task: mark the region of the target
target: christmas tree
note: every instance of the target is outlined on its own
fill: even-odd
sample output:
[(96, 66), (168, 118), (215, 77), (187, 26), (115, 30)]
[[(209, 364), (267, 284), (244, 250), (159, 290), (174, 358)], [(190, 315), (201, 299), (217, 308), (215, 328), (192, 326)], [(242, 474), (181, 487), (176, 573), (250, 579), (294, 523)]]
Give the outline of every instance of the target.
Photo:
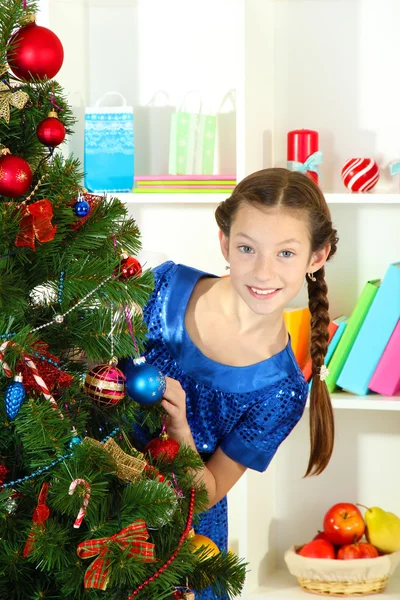
[[(127, 599), (192, 598), (210, 585), (216, 595), (238, 596), (243, 585), (245, 566), (233, 553), (224, 553), (192, 533), (192, 526), (207, 504), (206, 488), (194, 479), (203, 462), (194, 451), (167, 438), (160, 401), (163, 390), (163, 375), (139, 358), (147, 339), (142, 310), (152, 291), (152, 271), (142, 268), (136, 257), (140, 249), (140, 232), (120, 200), (87, 193), (82, 187), (81, 164), (72, 157), (64, 158), (57, 148), (71, 132), (74, 119), (61, 86), (54, 79), (64, 60), (61, 42), (53, 32), (35, 23), (36, 2), (0, 0), (0, 393), (0, 599)], [(145, 422), (157, 441), (142, 453), (133, 446), (132, 428)], [(145, 382), (144, 397), (134, 396), (139, 382)], [(115, 357), (127, 360), (123, 372)]]

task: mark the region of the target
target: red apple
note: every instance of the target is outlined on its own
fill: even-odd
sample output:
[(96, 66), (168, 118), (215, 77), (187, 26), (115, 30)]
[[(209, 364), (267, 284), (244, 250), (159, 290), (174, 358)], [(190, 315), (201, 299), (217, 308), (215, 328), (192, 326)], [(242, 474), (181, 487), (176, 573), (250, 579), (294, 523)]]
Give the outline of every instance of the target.
[(353, 543), (361, 539), (365, 530), (365, 523), (361, 513), (356, 505), (349, 503), (338, 503), (330, 508), (325, 515), (323, 523), (324, 531), (329, 540), (334, 544), (340, 546)]
[(318, 533), (314, 536), (313, 540), (322, 539), (330, 542), (329, 538), (328, 537), (325, 533), (324, 531), (318, 531)]
[(361, 542), (360, 543), (350, 544), (342, 546), (338, 551), (337, 555), (337, 559), (344, 560), (348, 560), (366, 558), (374, 558), (379, 556), (379, 553), (376, 547), (369, 543)]
[(329, 541), (322, 539), (316, 539), (318, 540), (313, 540), (304, 545), (298, 552), (298, 554), (304, 557), (315, 558), (320, 558), (335, 559), (335, 550), (333, 546)]

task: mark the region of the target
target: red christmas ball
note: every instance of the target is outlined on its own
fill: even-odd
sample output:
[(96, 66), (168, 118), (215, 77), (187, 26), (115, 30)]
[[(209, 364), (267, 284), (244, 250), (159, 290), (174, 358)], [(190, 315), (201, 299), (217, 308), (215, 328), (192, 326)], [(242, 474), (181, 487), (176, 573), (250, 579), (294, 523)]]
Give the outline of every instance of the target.
[(34, 76), (42, 79), (46, 78), (51, 79), (57, 74), (63, 63), (64, 54), (63, 47), (58, 37), (50, 30), (35, 23), (31, 23), (21, 28), (13, 35), (9, 41), (9, 48), (7, 52), (7, 59), (11, 70), (17, 78), (30, 81)]
[(152, 440), (147, 444), (145, 448), (145, 452), (148, 453), (155, 461), (161, 454), (162, 456), (160, 457), (169, 462), (172, 462), (176, 456), (180, 448), (180, 444), (175, 439), (169, 438), (166, 432), (161, 433), (159, 437)]
[(341, 173), (343, 182), (347, 188), (353, 192), (366, 192), (370, 190), (375, 186), (379, 179), (379, 168), (377, 164), (373, 159), (367, 158), (351, 158), (344, 165)]
[(90, 371), (85, 378), (84, 387), (85, 393), (94, 400), (99, 405), (105, 407), (109, 407), (117, 405), (125, 395), (125, 375), (116, 366), (111, 360), (109, 364), (99, 365)]
[(135, 276), (140, 276), (142, 273), (142, 269), (141, 265), (137, 259), (133, 257), (129, 256), (122, 260), (119, 270), (119, 280), (126, 280)]
[(22, 158), (9, 154), (5, 154), (0, 157), (0, 195), (13, 198), (20, 196), (26, 193), (30, 186), (32, 181), (32, 172), (28, 163)]
[(55, 147), (62, 143), (65, 139), (66, 131), (65, 127), (62, 122), (58, 119), (56, 111), (51, 111), (46, 119), (39, 123), (36, 130), (37, 136), (40, 142), (44, 145), (50, 147)]
[(0, 464), (0, 487), (1, 487), (9, 471), (5, 465), (6, 464)]

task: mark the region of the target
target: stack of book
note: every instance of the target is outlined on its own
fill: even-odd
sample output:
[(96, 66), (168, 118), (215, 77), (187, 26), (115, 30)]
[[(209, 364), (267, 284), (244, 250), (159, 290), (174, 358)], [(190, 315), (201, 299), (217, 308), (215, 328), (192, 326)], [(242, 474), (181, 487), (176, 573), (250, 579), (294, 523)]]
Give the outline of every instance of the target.
[[(332, 321), (329, 326), (329, 344), (325, 362), (330, 371), (326, 381), (329, 392), (333, 392), (338, 387), (353, 394), (363, 396), (372, 391), (387, 396), (400, 395), (400, 263), (392, 263), (388, 268), (383, 279), (367, 281), (349, 318), (343, 315)], [(303, 360), (308, 353), (310, 335), (309, 330), (303, 328), (307, 309), (303, 307), (296, 310), (300, 313), (296, 319), (287, 317), (287, 327), (293, 341), (292, 345), (297, 360), (308, 382), (311, 377), (311, 359)]]
[(138, 175), (135, 178), (134, 193), (224, 193), (229, 195), (236, 184), (236, 176), (213, 175)]

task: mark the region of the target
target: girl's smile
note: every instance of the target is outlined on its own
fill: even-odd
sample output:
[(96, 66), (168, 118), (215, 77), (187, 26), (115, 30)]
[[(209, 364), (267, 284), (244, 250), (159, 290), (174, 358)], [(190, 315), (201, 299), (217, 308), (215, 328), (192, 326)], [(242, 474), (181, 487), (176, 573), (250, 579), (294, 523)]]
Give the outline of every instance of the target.
[(248, 286), (247, 287), (251, 295), (259, 300), (268, 300), (274, 297), (279, 293), (280, 289), (278, 288), (270, 288), (264, 289)]

